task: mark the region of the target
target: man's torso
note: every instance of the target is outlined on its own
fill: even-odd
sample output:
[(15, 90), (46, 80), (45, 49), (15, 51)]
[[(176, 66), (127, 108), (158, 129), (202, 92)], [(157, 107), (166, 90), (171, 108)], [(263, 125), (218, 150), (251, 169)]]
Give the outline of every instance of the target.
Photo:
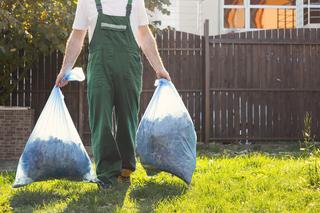
[[(97, 19), (98, 14), (97, 12), (95, 0), (79, 0), (79, 4), (82, 4), (80, 8), (77, 8), (78, 15), (84, 15), (87, 20), (88, 26), (89, 41), (91, 41), (95, 27)], [(132, 12), (130, 16), (130, 22), (134, 36), (138, 44), (137, 34), (139, 25), (144, 24), (148, 24), (144, 17), (146, 16), (146, 12), (144, 6), (139, 2), (144, 0), (133, 0), (132, 5)], [(127, 0), (101, 0), (103, 12), (105, 14), (113, 16), (126, 16), (126, 10)], [(73, 28), (77, 30), (77, 25), (76, 23), (78, 20), (76, 15), (75, 22)]]

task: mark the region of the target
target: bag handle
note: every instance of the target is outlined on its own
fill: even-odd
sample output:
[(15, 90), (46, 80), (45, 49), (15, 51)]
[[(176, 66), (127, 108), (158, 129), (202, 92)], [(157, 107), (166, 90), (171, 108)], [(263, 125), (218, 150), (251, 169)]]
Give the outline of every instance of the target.
[(70, 70), (67, 71), (64, 76), (62, 80), (62, 82), (65, 81), (80, 81), (80, 82), (85, 80), (85, 76), (82, 68), (80, 67), (75, 67), (74, 69)]

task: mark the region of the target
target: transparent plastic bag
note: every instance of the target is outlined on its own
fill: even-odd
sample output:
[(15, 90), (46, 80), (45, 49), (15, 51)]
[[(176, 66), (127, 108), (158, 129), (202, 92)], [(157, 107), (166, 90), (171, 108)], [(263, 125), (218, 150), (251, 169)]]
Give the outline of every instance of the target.
[[(96, 176), (89, 157), (84, 147), (66, 106), (64, 101), (64, 97), (59, 87), (54, 87), (38, 120), (27, 142), (23, 152), (19, 160), (15, 181), (13, 185), (14, 188), (26, 185), (36, 181), (40, 181), (57, 178), (57, 179), (64, 178), (72, 180), (81, 180), (91, 182), (96, 182)], [(82, 68), (75, 68), (65, 74), (63, 80), (74, 81), (83, 81), (85, 78)]]
[(164, 79), (159, 79), (155, 84), (157, 87), (149, 104), (142, 118), (137, 131), (137, 144), (136, 151), (139, 158), (148, 175), (154, 175), (161, 171), (166, 171), (182, 179), (188, 184), (191, 182), (192, 177), (196, 164), (196, 135), (193, 123), (189, 114), (182, 100), (174, 86), (171, 82)]

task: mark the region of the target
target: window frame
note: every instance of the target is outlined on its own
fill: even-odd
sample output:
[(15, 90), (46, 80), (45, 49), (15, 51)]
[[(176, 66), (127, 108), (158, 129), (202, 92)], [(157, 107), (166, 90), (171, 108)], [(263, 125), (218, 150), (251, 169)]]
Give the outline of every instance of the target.
[[(246, 22), (247, 12), (245, 6), (245, 1), (247, 0), (244, 0), (244, 4), (242, 5), (224, 5), (224, 0), (223, 1), (223, 8), (222, 12), (223, 10), (222, 17), (223, 15), (222, 20), (222, 28), (225, 32), (225, 30), (234, 31), (238, 31), (245, 30), (246, 28)], [(244, 9), (244, 28), (225, 28), (224, 24), (225, 22), (224, 23), (225, 15), (225, 9)]]
[[(303, 9), (302, 7), (303, 14), (302, 19), (303, 17), (302, 25), (305, 26), (320, 26), (320, 22), (318, 23), (313, 23), (309, 22), (311, 21), (311, 12), (310, 14), (311, 9), (316, 9), (320, 10), (320, 3), (317, 4), (311, 3), (311, 0), (308, 0), (308, 3), (304, 3), (304, 0), (303, 3)], [(304, 9), (307, 9), (308, 13), (307, 24), (304, 24)]]
[[(251, 16), (250, 15), (251, 9), (281, 9), (296, 10), (297, 12), (297, 4), (299, 0), (296, 0), (295, 5), (270, 5), (252, 4), (251, 5), (250, 0), (244, 0), (244, 4), (242, 5), (225, 5), (225, 4), (224, 0), (221, 1), (223, 1), (222, 6), (222, 12), (223, 10), (222, 17), (220, 25), (221, 23), (221, 28), (224, 32), (247, 31), (252, 31), (261, 30), (263, 29), (255, 28), (251, 28), (251, 19), (250, 21)], [(225, 28), (224, 24), (225, 14), (225, 9), (244, 9), (245, 11), (245, 27), (243, 28)], [(297, 13), (296, 15), (296, 27), (297, 25)]]

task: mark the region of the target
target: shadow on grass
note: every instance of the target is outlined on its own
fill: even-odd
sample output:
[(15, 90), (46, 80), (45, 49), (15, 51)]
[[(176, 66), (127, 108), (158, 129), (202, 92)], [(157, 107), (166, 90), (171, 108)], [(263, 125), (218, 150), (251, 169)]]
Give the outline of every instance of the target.
[(186, 192), (187, 188), (187, 186), (183, 184), (172, 184), (165, 182), (161, 183), (151, 182), (147, 182), (147, 183), (141, 186), (136, 186), (130, 193), (130, 198), (135, 200), (136, 202), (136, 206), (139, 210), (139, 212), (153, 212), (154, 210), (155, 205), (160, 201), (161, 201), (174, 198), (182, 195)]
[(80, 189), (81, 185), (76, 182), (64, 181), (59, 182), (51, 185), (49, 191), (48, 189), (36, 188), (31, 185), (25, 188), (19, 188), (10, 200), (10, 205), (16, 212), (32, 212), (36, 209), (38, 210), (57, 212), (63, 211), (64, 212), (114, 212), (122, 207), (130, 184), (121, 184), (116, 185), (110, 189), (104, 190), (99, 190), (93, 183), (86, 183), (89, 184), (93, 184), (88, 190), (81, 191)]
[(41, 207), (41, 206), (56, 202), (64, 199), (64, 197), (55, 193), (53, 192), (55, 191), (40, 191), (42, 190), (30, 191), (22, 188), (17, 190), (17, 191), (13, 196), (10, 203), (10, 206), (17, 211), (31, 212), (33, 209)]
[(64, 212), (86, 212), (84, 213), (91, 212), (115, 212), (123, 206), (126, 195), (129, 188), (129, 184), (118, 184), (109, 189), (101, 190), (97, 188), (93, 190), (86, 192), (82, 194), (76, 199), (72, 200), (64, 210)]

